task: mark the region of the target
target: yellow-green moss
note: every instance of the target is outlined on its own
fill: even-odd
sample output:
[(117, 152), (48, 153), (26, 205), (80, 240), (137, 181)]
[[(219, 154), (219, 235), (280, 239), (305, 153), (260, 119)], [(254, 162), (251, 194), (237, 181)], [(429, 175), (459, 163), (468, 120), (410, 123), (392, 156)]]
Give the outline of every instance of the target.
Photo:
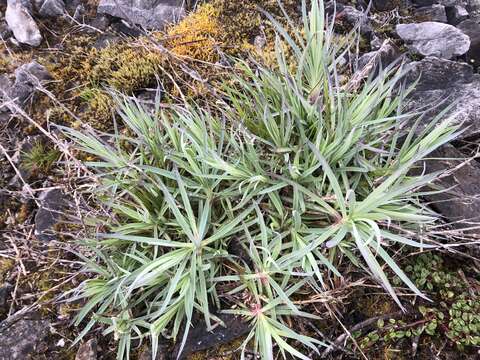
[(0, 257), (0, 282), (5, 282), (9, 271), (13, 268), (15, 264), (14, 260), (7, 258)]
[(218, 61), (218, 48), (220, 50), (222, 29), (221, 28), (218, 9), (212, 4), (207, 3), (198, 7), (198, 9), (190, 14), (178, 24), (172, 26), (167, 30), (166, 47), (175, 54), (181, 56), (185, 56), (193, 59), (211, 62)]

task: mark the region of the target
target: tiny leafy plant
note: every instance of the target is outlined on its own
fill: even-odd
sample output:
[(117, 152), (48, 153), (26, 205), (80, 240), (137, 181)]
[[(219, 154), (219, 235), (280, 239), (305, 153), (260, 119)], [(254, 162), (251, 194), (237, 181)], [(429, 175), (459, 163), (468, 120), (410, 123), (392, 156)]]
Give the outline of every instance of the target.
[(41, 140), (36, 140), (28, 150), (22, 152), (21, 157), (22, 167), (31, 171), (40, 171), (45, 173), (49, 171), (55, 163), (59, 160), (60, 156), (60, 152), (52, 146), (47, 144)]
[[(325, 16), (322, 1), (314, 0), (310, 9), (303, 3), (303, 28), (286, 31), (274, 18), (269, 17), (277, 32), (275, 67), (271, 68), (238, 60), (239, 75), (226, 81), (217, 108), (203, 109), (192, 102), (166, 108), (157, 103), (155, 111), (144, 109), (138, 101), (117, 96), (118, 114), (127, 130), (106, 134), (63, 128), (64, 133), (76, 143), (79, 149), (95, 157), (95, 161), (85, 162), (100, 184), (94, 198), (112, 214), (108, 219), (97, 219), (105, 230), (83, 241), (94, 256), (80, 255), (90, 276), (76, 289), (74, 299), (85, 299), (85, 305), (77, 315), (76, 325), (85, 324), (79, 340), (96, 324), (104, 324), (106, 334), (113, 334), (118, 341), (118, 359), (129, 358), (133, 345), (149, 337), (155, 359), (160, 336), (172, 339), (184, 347), (192, 324), (202, 319), (207, 329), (220, 325), (219, 312), (234, 313), (249, 323), (251, 330), (242, 346), (242, 359), (245, 348), (252, 346), (262, 359), (274, 359), (277, 354), (309, 360), (306, 354), (319, 352), (323, 342), (303, 334), (292, 325), (292, 318), (318, 319), (318, 314), (299, 301), (329, 288), (332, 276), (340, 277), (346, 265), (353, 265), (372, 276), (403, 309), (402, 302), (391, 283), (392, 273), (417, 296), (425, 296), (394, 260), (393, 253), (404, 249), (432, 247), (425, 240), (424, 228), (437, 220), (436, 215), (420, 202), (421, 191), (439, 174), (412, 175), (411, 170), (432, 151), (455, 137), (457, 129), (440, 116), (420, 129), (421, 114), (403, 112), (403, 101), (413, 88), (403, 86), (405, 70), (396, 63), (382, 70), (377, 77), (368, 77), (360, 87), (340, 80), (340, 74), (346, 72), (345, 60), (355, 46), (355, 34), (338, 40)], [(236, 299), (234, 304), (227, 303), (227, 297)]]
[(442, 256), (428, 251), (415, 257), (404, 269), (418, 287), (427, 294), (431, 294), (434, 301), (436, 302), (418, 306), (418, 312), (415, 319), (398, 319), (378, 320), (376, 329), (363, 336), (359, 333), (355, 334), (358, 338), (361, 347), (365, 349), (373, 348), (380, 340), (390, 345), (398, 340), (423, 336), (432, 339), (438, 339), (443, 346), (447, 343), (453, 345), (462, 350), (480, 346), (480, 300), (478, 296), (478, 291), (456, 273), (448, 269)]

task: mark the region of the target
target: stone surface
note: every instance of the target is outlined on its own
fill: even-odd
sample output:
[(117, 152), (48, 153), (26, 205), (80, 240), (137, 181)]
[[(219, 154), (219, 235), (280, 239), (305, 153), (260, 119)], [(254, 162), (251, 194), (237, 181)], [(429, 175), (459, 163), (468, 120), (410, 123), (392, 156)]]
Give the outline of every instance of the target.
[(460, 138), (467, 138), (480, 135), (480, 74), (474, 74), (472, 67), (465, 63), (456, 62), (432, 57), (428, 57), (420, 61), (412, 63), (408, 65), (410, 71), (408, 79), (411, 83), (421, 77), (415, 90), (411, 95), (409, 100), (408, 107), (413, 110), (431, 108), (425, 120), (426, 123), (435, 115), (439, 113), (449, 105), (454, 104), (449, 113), (456, 114), (455, 118), (457, 123), (461, 123), (467, 130), (460, 135)]
[(56, 239), (54, 226), (59, 222), (66, 204), (65, 197), (60, 189), (50, 189), (42, 192), (39, 198), (41, 205), (35, 216), (35, 234), (37, 238), (42, 241), (51, 241)]
[(75, 9), (73, 16), (73, 19), (78, 22), (83, 22), (83, 18), (85, 13), (86, 13), (86, 10), (83, 4), (79, 4)]
[(466, 158), (464, 154), (450, 145), (446, 145), (434, 152), (430, 157), (432, 159), (425, 162), (427, 172), (446, 171), (444, 175), (439, 177), (435, 184), (445, 190), (436, 194), (427, 195), (427, 199), (433, 209), (441, 214), (450, 223), (457, 228), (466, 228), (480, 225), (480, 181), (480, 165), (475, 159), (465, 163)]
[(435, 22), (423, 22), (416, 24), (399, 24), (396, 28), (397, 34), (404, 40), (411, 51), (417, 54), (428, 56), (433, 56), (448, 59), (465, 54), (469, 50), (470, 44), (470, 38), (461, 31), (451, 25)]
[(364, 79), (371, 75), (376, 76), (382, 68), (384, 69), (399, 58), (401, 54), (400, 50), (389, 40), (383, 42), (378, 50), (366, 53), (359, 58), (356, 70), (351, 79), (350, 84), (355, 88), (359, 88)]
[(394, 1), (390, 0), (373, 0), (373, 2), (372, 3), (374, 8), (379, 11), (390, 11), (396, 8), (398, 5), (399, 4)]
[(12, 113), (16, 111), (13, 102), (14, 101), (16, 105), (22, 107), (34, 93), (36, 86), (47, 80), (52, 79), (46, 68), (35, 61), (19, 66), (15, 71), (15, 80), (13, 84), (11, 82), (7, 77), (0, 78), (0, 97), (6, 101), (10, 101), (10, 105), (7, 103), (5, 107), (9, 109)]
[(412, 3), (417, 6), (421, 7), (424, 6), (428, 6), (436, 4), (438, 4), (446, 6), (451, 6), (456, 5), (456, 4), (461, 2), (461, 0), (412, 0)]
[(146, 33), (142, 30), (142, 29), (135, 25), (132, 25), (127, 22), (123, 20), (113, 23), (111, 27), (114, 32), (124, 35), (135, 37), (139, 36)]
[(467, 3), (466, 8), (469, 13), (469, 17), (474, 20), (478, 22), (480, 22), (480, 0), (467, 0)]
[(426, 21), (432, 21), (436, 22), (447, 23), (447, 16), (446, 11), (444, 6), (439, 4), (435, 4), (431, 6), (422, 7), (415, 10), (415, 15), (422, 19)]
[(35, 354), (40, 344), (49, 334), (49, 322), (46, 320), (30, 320), (22, 319), (5, 328), (0, 331), (0, 360), (17, 360), (35, 359)]
[(471, 43), (470, 48), (467, 54), (470, 59), (478, 66), (480, 63), (480, 23), (470, 19), (467, 19), (456, 26), (460, 29), (470, 38)]
[(39, 14), (44, 17), (53, 17), (62, 16), (65, 12), (65, 3), (61, 0), (44, 0), (41, 4), (37, 5), (38, 11)]
[(100, 0), (96, 13), (106, 14), (123, 19), (147, 29), (153, 29), (160, 30), (164, 28), (166, 24), (175, 22), (184, 16), (185, 10), (183, 5), (185, 1), (179, 0)]
[(7, 302), (10, 295), (13, 290), (13, 286), (12, 285), (8, 283), (4, 283), (0, 288), (0, 315), (2, 315), (8, 311), (7, 308)]
[(21, 0), (7, 0), (7, 8), (5, 14), (5, 19), (16, 40), (20, 43), (36, 47), (41, 44), (42, 38), (38, 26), (30, 14), (30, 11), (22, 4)]
[(414, 5), (422, 7), (426, 6), (430, 6), (436, 3), (436, 1), (434, 0), (412, 0), (413, 4), (416, 4)]
[(0, 21), (0, 38), (4, 40), (7, 40), (12, 34), (11, 30), (10, 29), (5, 21)]
[(92, 27), (101, 31), (106, 31), (109, 26), (111, 22), (107, 15), (98, 15), (88, 24)]
[(47, 69), (42, 65), (35, 61), (33, 61), (18, 67), (15, 71), (15, 79), (16, 77), (15, 83), (21, 83), (33, 85), (37, 85), (38, 82), (40, 82), (51, 79), (51, 77)]
[[(226, 327), (218, 326), (210, 332), (206, 331), (206, 326), (204, 322), (201, 322), (192, 328), (190, 331), (182, 353), (180, 354), (182, 359), (183, 358), (195, 352), (201, 351), (233, 341), (233, 340), (246, 334), (250, 329), (249, 324), (243, 321), (240, 317), (228, 314), (218, 315), (218, 316), (224, 323)], [(177, 358), (180, 344), (177, 344), (173, 352), (173, 358)]]
[(338, 13), (337, 17), (344, 19), (348, 23), (353, 26), (360, 26), (360, 32), (365, 35), (370, 35), (373, 31), (373, 30), (369, 21), (367, 14), (351, 6), (346, 6)]
[(459, 5), (455, 5), (455, 6), (448, 7), (447, 6), (446, 11), (448, 22), (449, 23), (453, 25), (456, 25), (463, 21), (467, 19), (469, 15), (465, 7)]
[(86, 342), (81, 345), (80, 346), (76, 354), (75, 360), (97, 360), (97, 340), (95, 339), (90, 339), (90, 340)]
[(6, 93), (7, 95), (9, 91), (12, 86), (13, 83), (12, 82), (8, 76), (4, 74), (0, 75), (0, 98), (5, 96)]

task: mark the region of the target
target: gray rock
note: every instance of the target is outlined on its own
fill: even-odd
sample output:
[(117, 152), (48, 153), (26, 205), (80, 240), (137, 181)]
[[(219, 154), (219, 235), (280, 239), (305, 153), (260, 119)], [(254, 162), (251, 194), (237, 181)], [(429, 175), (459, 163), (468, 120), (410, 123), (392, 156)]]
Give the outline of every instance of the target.
[[(407, 106), (412, 110), (416, 110), (430, 108), (425, 119), (426, 124), (434, 116), (438, 114), (448, 106), (454, 104), (447, 115), (455, 114), (455, 121), (467, 129), (460, 136), (460, 138), (466, 138), (480, 135), (480, 74), (474, 74), (473, 68), (468, 64), (431, 57), (427, 57), (421, 61), (409, 63), (408, 67), (410, 71), (408, 80), (412, 82), (420, 78), (415, 90), (411, 95)], [(437, 105), (433, 109), (432, 105)]]
[(83, 17), (86, 12), (86, 10), (83, 4), (79, 4), (75, 9), (73, 16), (73, 19), (79, 22), (81, 22), (83, 21)]
[(400, 24), (396, 26), (397, 34), (404, 40), (411, 51), (417, 54), (428, 56), (433, 56), (448, 59), (465, 54), (469, 50), (470, 44), (470, 38), (460, 30), (451, 25), (435, 22), (423, 22), (415, 24)]
[(0, 37), (1, 39), (6, 40), (13, 35), (10, 29), (5, 21), (0, 21)]
[(36, 86), (40, 84), (51, 77), (45, 67), (39, 64), (35, 61), (26, 64), (21, 66), (15, 70), (15, 82), (12, 84), (8, 78), (0, 81), (0, 95), (6, 103), (5, 107), (9, 109), (12, 113), (16, 113), (16, 106), (23, 107), (30, 98), (34, 94)]
[(12, 82), (8, 76), (4, 74), (3, 74), (1, 75), (0, 76), (0, 98), (1, 98), (7, 94), (8, 94), (8, 92), (12, 86)]
[(426, 6), (430, 6), (437, 3), (437, 1), (433, 0), (412, 0), (413, 4), (416, 4), (414, 5), (422, 7)]
[(16, 40), (20, 43), (29, 45), (35, 47), (40, 46), (42, 39), (38, 26), (30, 14), (30, 11), (22, 4), (21, 0), (7, 0), (7, 8), (5, 14), (5, 19)]
[(345, 19), (347, 23), (353, 26), (359, 25), (361, 34), (367, 35), (371, 34), (373, 31), (369, 20), (367, 14), (351, 6), (346, 6), (339, 12), (338, 16)]
[(185, 10), (183, 5), (185, 1), (181, 0), (100, 0), (96, 13), (106, 14), (123, 19), (147, 29), (153, 29), (160, 30), (164, 28), (166, 24), (175, 22), (184, 16)]
[(6, 307), (8, 298), (13, 290), (13, 286), (12, 285), (8, 283), (4, 283), (0, 288), (0, 314), (8, 312)]
[(437, 0), (437, 3), (441, 4), (445, 6), (454, 6), (456, 5), (465, 6), (467, 0)]
[(372, 50), (378, 50), (382, 45), (384, 40), (379, 37), (375, 34), (374, 34), (371, 39), (370, 44)]
[(41, 205), (35, 216), (35, 234), (38, 240), (49, 242), (56, 239), (54, 226), (60, 221), (64, 208), (65, 210), (66, 202), (65, 197), (60, 189), (53, 189), (42, 192), (39, 198)]
[(75, 360), (97, 360), (97, 340), (95, 339), (90, 339), (90, 340), (80, 346), (76, 354)]
[(0, 331), (0, 359), (5, 360), (19, 360), (32, 359), (41, 343), (49, 334), (49, 322), (46, 320), (29, 320), (23, 319), (16, 322), (4, 329)]
[(65, 14), (65, 3), (61, 0), (44, 0), (40, 6), (38, 6), (38, 12), (41, 16), (48, 17), (56, 17), (61, 16)]
[(448, 20), (448, 24), (449, 23), (453, 25), (456, 25), (465, 20), (469, 17), (469, 14), (465, 7), (458, 5), (453, 5), (455, 6), (448, 7), (446, 8), (446, 12)]
[(373, 0), (373, 5), (376, 10), (381, 11), (390, 11), (396, 8), (398, 5), (397, 3), (391, 0)]
[(383, 42), (378, 50), (366, 53), (359, 58), (357, 63), (356, 70), (349, 81), (348, 88), (351, 90), (360, 88), (360, 87), (364, 80), (370, 76), (377, 76), (381, 70), (385, 68), (401, 56), (400, 50), (390, 41), (388, 40)]
[(219, 326), (211, 331), (207, 331), (206, 323), (203, 320), (191, 328), (188, 335), (187, 340), (180, 355), (180, 342), (176, 344), (175, 348), (173, 350), (173, 358), (179, 358), (177, 357), (185, 358), (189, 355), (196, 352), (201, 351), (227, 343), (231, 342), (235, 339), (243, 336), (250, 331), (250, 325), (237, 316), (228, 314), (218, 314), (219, 318), (224, 322), (225, 327)]
[(475, 160), (462, 164), (466, 159), (464, 154), (450, 145), (446, 145), (434, 152), (431, 156), (432, 160), (425, 161), (425, 167), (428, 173), (439, 171), (448, 171), (436, 181), (436, 185), (445, 190), (436, 194), (431, 194), (426, 197), (433, 209), (438, 212), (450, 223), (456, 228), (466, 228), (480, 225), (480, 183), (478, 180), (480, 177), (480, 164)]
[(144, 30), (133, 24), (131, 24), (124, 20), (114, 22), (111, 27), (114, 32), (124, 35), (133, 37), (137, 37), (143, 34), (145, 34)]
[(105, 31), (106, 31), (109, 26), (111, 22), (109, 18), (107, 16), (103, 15), (97, 15), (90, 23), (89, 25), (94, 28), (104, 32)]
[(51, 79), (51, 76), (47, 70), (44, 66), (33, 60), (32, 62), (22, 65), (15, 70), (15, 78), (16, 76), (15, 84), (22, 83), (30, 85), (35, 86), (39, 83)]
[(470, 18), (478, 22), (480, 22), (480, 0), (467, 0), (467, 3), (466, 8), (469, 13)]
[[(8, 77), (0, 77), (0, 98), (7, 102), (6, 108), (8, 108), (12, 113), (16, 112), (15, 106), (19, 106), (22, 107), (34, 93), (36, 86), (52, 78), (46, 68), (35, 61), (19, 66), (15, 71), (15, 82), (12, 84)], [(10, 100), (10, 106), (8, 103)]]
[(435, 4), (430, 6), (424, 7), (422, 7), (416, 10), (416, 15), (420, 17), (426, 21), (432, 21), (436, 22), (447, 23), (447, 16), (445, 8), (445, 6), (437, 4)]
[(412, 0), (413, 4), (417, 6), (428, 6), (436, 4), (439, 4), (445, 6), (451, 6), (464, 2), (461, 0)]
[(467, 54), (471, 61), (475, 64), (480, 64), (480, 23), (470, 19), (467, 19), (456, 26), (460, 29), (470, 38), (471, 44), (469, 51)]
[(369, 52), (364, 54), (359, 58), (358, 62), (357, 71), (363, 71), (367, 66), (371, 66), (371, 70), (376, 70), (379, 66), (385, 68), (400, 57), (401, 53), (399, 49), (390, 41), (384, 41), (378, 50)]

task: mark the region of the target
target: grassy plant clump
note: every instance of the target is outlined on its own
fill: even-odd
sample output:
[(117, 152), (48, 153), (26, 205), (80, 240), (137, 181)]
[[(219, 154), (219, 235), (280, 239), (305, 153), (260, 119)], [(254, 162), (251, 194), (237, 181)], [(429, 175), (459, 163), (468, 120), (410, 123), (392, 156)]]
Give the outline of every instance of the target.
[(56, 149), (51, 146), (40, 140), (34, 142), (29, 150), (22, 152), (21, 159), (22, 163), (22, 167), (30, 171), (40, 172), (47, 173), (58, 160), (60, 157), (60, 152)]
[[(299, 316), (314, 322), (319, 315), (301, 301), (330, 288), (332, 277), (342, 277), (342, 268), (352, 265), (370, 274), (403, 310), (403, 304), (390, 281), (393, 273), (417, 296), (426, 297), (395, 261), (393, 254), (397, 251), (431, 247), (424, 229), (438, 217), (421, 203), (419, 190), (429, 184), (438, 174), (412, 176), (410, 170), (431, 152), (456, 136), (456, 128), (439, 116), (423, 130), (416, 129), (422, 115), (403, 112), (403, 101), (411, 89), (401, 86), (406, 71), (393, 65), (367, 80), (360, 89), (340, 82), (345, 56), (355, 45), (354, 35), (346, 42), (335, 41), (332, 25), (326, 22), (322, 1), (313, 1), (310, 12), (303, 3), (303, 29), (290, 33), (271, 16), (277, 32), (275, 69), (239, 61), (241, 76), (225, 83), (218, 108), (213, 112), (189, 102), (163, 109), (158, 101), (155, 110), (144, 109), (137, 101), (118, 98), (119, 115), (128, 131), (118, 131), (109, 135), (83, 132), (64, 128), (65, 134), (75, 141), (80, 149), (96, 158), (84, 164), (97, 173), (97, 181), (101, 183), (95, 198), (113, 214), (109, 219), (96, 219), (104, 230), (84, 242), (96, 256), (81, 256), (92, 276), (77, 289), (75, 298), (87, 301), (77, 318), (77, 325), (88, 319), (80, 338), (97, 323), (105, 324), (105, 334), (114, 334), (119, 342), (118, 359), (128, 358), (134, 343), (149, 337), (154, 359), (160, 335), (171, 338), (183, 347), (192, 324), (202, 318), (208, 329), (222, 322), (214, 315), (220, 311), (237, 314), (250, 324), (251, 330), (241, 348), (251, 344), (263, 359), (274, 359), (276, 353), (306, 359), (309, 352), (318, 353), (323, 342), (299, 332), (289, 319)], [(293, 55), (294, 66), (287, 64), (283, 41)]]

